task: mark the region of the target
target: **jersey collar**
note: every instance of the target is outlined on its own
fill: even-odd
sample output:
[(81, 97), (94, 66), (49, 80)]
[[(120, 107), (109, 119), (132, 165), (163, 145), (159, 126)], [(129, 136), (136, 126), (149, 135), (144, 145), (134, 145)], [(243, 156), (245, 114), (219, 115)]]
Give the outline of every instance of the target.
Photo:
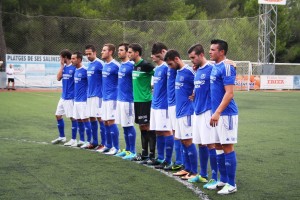
[(140, 59), (136, 64), (135, 62), (135, 66), (138, 66), (143, 60), (144, 59)]

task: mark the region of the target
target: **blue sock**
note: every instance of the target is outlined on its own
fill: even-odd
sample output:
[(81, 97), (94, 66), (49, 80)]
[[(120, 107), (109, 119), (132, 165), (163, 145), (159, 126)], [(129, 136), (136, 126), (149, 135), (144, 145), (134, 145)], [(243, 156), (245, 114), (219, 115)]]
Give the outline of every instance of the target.
[(99, 145), (98, 144), (98, 122), (96, 121), (91, 121), (91, 125), (93, 140), (92, 144), (95, 146)]
[(163, 137), (165, 138), (165, 145), (166, 153), (165, 160), (167, 163), (171, 163), (172, 159), (172, 155), (174, 146), (174, 136), (172, 135), (168, 136)]
[(105, 125), (106, 140), (106, 147), (108, 148), (112, 148), (112, 140), (111, 135), (110, 126)]
[(191, 172), (191, 166), (190, 159), (189, 159), (187, 147), (184, 145), (182, 145), (183, 152), (184, 158), (184, 163), (185, 171), (190, 172)]
[(174, 140), (175, 156), (175, 164), (177, 165), (181, 165), (183, 164), (182, 151), (182, 145), (180, 140)]
[(227, 170), (228, 180), (228, 184), (233, 185), (231, 186), (235, 186), (235, 182), (236, 168), (237, 165), (236, 154), (234, 150), (233, 152), (231, 152), (227, 154), (225, 154), (226, 172)]
[(199, 148), (199, 152), (200, 168), (200, 174), (202, 177), (206, 177), (207, 179), (208, 175), (207, 169), (209, 154), (208, 147), (206, 146), (202, 146), (200, 147)]
[(65, 137), (64, 128), (64, 122), (63, 118), (58, 120), (57, 121), (57, 125), (59, 133), (60, 138), (61, 137)]
[(72, 139), (76, 139), (77, 132), (78, 126), (77, 120), (73, 120), (72, 123)]
[(217, 164), (216, 151), (215, 149), (209, 149), (209, 153), (210, 163), (212, 176), (211, 178), (215, 180), (219, 180), (217, 179), (218, 175), (218, 168)]
[(100, 128), (101, 142), (102, 145), (106, 145), (106, 129), (103, 121), (101, 121), (99, 122)]
[(227, 175), (225, 163), (225, 157), (224, 153), (220, 154), (217, 154), (217, 163), (220, 174), (220, 181), (224, 183), (227, 183), (228, 180)]
[(110, 127), (111, 136), (113, 145), (118, 151), (120, 149), (119, 144), (119, 132), (118, 128), (116, 124), (112, 124)]
[(160, 160), (164, 160), (165, 143), (165, 137), (163, 136), (158, 135), (156, 136), (157, 150), (157, 158)]
[(78, 127), (80, 139), (80, 141), (85, 141), (84, 137), (84, 133), (85, 129), (84, 124), (83, 122), (78, 122)]
[(193, 174), (197, 174), (198, 172), (198, 159), (197, 150), (195, 144), (192, 143), (191, 145), (187, 147), (188, 155), (190, 161), (191, 169), (191, 173)]
[(130, 149), (131, 154), (132, 153), (137, 153), (135, 152), (136, 136), (136, 131), (134, 127), (135, 126), (126, 127), (128, 128), (128, 137)]
[(89, 121), (85, 122), (84, 123), (85, 129), (87, 137), (87, 142), (91, 143), (89, 142), (91, 142), (92, 133), (91, 129), (91, 125)]
[(123, 127), (124, 133), (125, 146), (125, 150), (128, 151), (130, 151), (130, 147), (128, 133), (128, 129), (129, 131), (128, 127)]

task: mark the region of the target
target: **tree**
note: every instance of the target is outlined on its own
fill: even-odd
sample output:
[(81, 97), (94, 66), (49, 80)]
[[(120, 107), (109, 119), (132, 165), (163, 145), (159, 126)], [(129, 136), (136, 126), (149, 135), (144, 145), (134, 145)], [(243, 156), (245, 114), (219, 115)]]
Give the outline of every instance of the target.
[(6, 48), (6, 44), (4, 34), (2, 23), (2, 0), (0, 0), (0, 13), (1, 11), (0, 18), (0, 48), (1, 46), (0, 51), (0, 60), (3, 61), (3, 64), (1, 68), (0, 67), (0, 71), (5, 71), (5, 60)]

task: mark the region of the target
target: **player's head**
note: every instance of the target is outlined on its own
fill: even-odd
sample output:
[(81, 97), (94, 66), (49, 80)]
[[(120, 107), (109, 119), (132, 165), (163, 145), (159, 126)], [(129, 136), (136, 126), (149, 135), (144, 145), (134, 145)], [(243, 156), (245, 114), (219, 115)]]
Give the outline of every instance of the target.
[(94, 61), (96, 58), (96, 49), (94, 45), (88, 44), (90, 45), (86, 45), (85, 48), (85, 55), (86, 55), (88, 60), (90, 61)]
[(157, 42), (153, 44), (151, 53), (151, 57), (153, 61), (157, 63), (158, 62), (164, 60), (164, 57), (168, 49), (166, 45), (160, 42)]
[(194, 68), (198, 68), (199, 66), (203, 65), (206, 61), (204, 53), (204, 49), (202, 45), (200, 44), (196, 44), (192, 46), (191, 46), (188, 51), (189, 57), (191, 61), (194, 65)]
[(113, 57), (115, 50), (115, 45), (110, 43), (108, 43), (103, 46), (101, 54), (102, 54), (102, 59), (107, 60), (113, 59), (111, 58)]
[(128, 48), (129, 44), (127, 43), (122, 43), (118, 45), (118, 55), (119, 59), (123, 60), (128, 57), (128, 53), (126, 52), (128, 52)]
[(60, 53), (60, 55), (61, 61), (62, 59), (65, 64), (67, 60), (71, 60), (72, 53), (67, 49), (62, 50)]
[(218, 62), (219, 62), (225, 59), (228, 49), (228, 45), (226, 41), (218, 39), (215, 39), (211, 41), (211, 44), (209, 53), (211, 60)]
[(72, 64), (73, 65), (77, 67), (80, 67), (82, 62), (83, 56), (83, 54), (81, 52), (77, 51), (75, 52), (73, 52), (71, 56), (71, 60)]
[(137, 59), (138, 58), (142, 56), (142, 49), (141, 45), (136, 43), (133, 43), (129, 45), (128, 48), (128, 55), (130, 60), (136, 61)]
[(180, 63), (182, 63), (179, 52), (175, 50), (171, 49), (172, 50), (168, 50), (166, 54), (165, 53), (164, 61), (166, 61), (166, 62), (170, 68), (177, 69), (181, 68), (180, 67)]
[(14, 66), (11, 64), (8, 66), (11, 68)]

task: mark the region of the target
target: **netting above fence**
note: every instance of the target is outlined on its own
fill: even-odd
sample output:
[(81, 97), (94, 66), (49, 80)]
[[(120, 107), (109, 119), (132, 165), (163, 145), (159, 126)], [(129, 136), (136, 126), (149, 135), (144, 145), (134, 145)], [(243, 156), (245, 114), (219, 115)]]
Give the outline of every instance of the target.
[(258, 17), (231, 19), (178, 21), (126, 21), (87, 19), (67, 17), (43, 16), (28, 16), (17, 14), (2, 13), (5, 39), (7, 48), (7, 53), (20, 54), (37, 54), (56, 55), (63, 49), (67, 48), (73, 51), (78, 50), (83, 51), (86, 44), (94, 44), (100, 54), (103, 44), (110, 43), (117, 45), (122, 42), (135, 43), (140, 43), (144, 49), (144, 58), (150, 59), (151, 48), (153, 43), (159, 41), (164, 43), (170, 48), (176, 49), (180, 52), (183, 59), (188, 59), (187, 50), (192, 44), (201, 43), (205, 48), (207, 56), (211, 40), (217, 38), (223, 39), (227, 41), (229, 45), (228, 58), (235, 60), (244, 60), (257, 61), (258, 31)]

